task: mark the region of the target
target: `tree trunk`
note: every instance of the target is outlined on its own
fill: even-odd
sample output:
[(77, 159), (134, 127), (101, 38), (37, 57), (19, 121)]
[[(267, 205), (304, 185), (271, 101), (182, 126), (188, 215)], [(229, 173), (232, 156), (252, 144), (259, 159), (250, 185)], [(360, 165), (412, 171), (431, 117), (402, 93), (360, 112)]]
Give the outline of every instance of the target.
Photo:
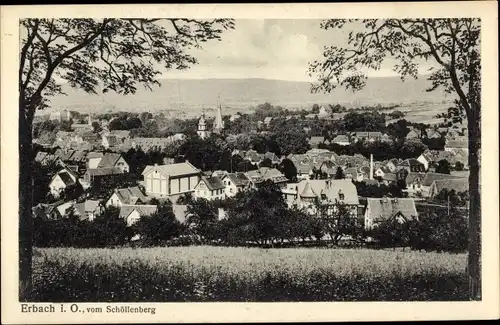
[(468, 140), (469, 154), (468, 158), (469, 164), (469, 201), (468, 232), (469, 241), (468, 246), (468, 264), (469, 286), (469, 296), (471, 300), (481, 300), (481, 210), (479, 186), (479, 179), (480, 171), (478, 151), (480, 139), (480, 135), (479, 127), (474, 119), (468, 122), (468, 127), (469, 131)]
[(33, 159), (32, 144), (32, 122), (31, 118), (25, 116), (24, 111), (20, 106), (19, 115), (19, 132), (18, 136), (19, 140), (19, 297), (20, 301), (30, 301), (32, 286), (32, 237), (32, 199), (33, 181), (31, 172)]

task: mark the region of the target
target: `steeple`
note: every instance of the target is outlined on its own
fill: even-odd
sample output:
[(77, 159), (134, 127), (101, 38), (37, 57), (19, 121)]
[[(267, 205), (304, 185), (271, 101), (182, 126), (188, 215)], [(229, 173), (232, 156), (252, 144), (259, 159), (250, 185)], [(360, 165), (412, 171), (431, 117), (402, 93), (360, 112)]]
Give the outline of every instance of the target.
[(214, 124), (214, 132), (220, 132), (222, 131), (224, 127), (224, 123), (222, 119), (221, 107), (220, 100), (220, 96), (218, 96), (217, 103), (217, 112)]
[(201, 116), (199, 120), (197, 133), (198, 135), (201, 139), (205, 139), (209, 137), (209, 132), (207, 129), (205, 117), (204, 109), (202, 106), (202, 112)]

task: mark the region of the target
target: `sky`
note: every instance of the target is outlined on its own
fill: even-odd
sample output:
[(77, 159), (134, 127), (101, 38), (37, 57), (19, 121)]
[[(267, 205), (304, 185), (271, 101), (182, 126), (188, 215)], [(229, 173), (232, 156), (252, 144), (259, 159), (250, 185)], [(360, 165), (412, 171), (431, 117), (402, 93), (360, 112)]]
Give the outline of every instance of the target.
[[(221, 41), (212, 41), (205, 44), (203, 50), (192, 50), (199, 63), (187, 70), (181, 71), (173, 70), (164, 72), (162, 78), (202, 79), (207, 78), (260, 78), (312, 82), (307, 72), (310, 61), (321, 59), (324, 46), (347, 44), (348, 30), (331, 30), (326, 31), (320, 28), (320, 20), (293, 19), (275, 20), (255, 20), (235, 20), (235, 30), (224, 31)], [(364, 72), (370, 77), (384, 77), (397, 75), (392, 69), (394, 62), (389, 58), (379, 71), (368, 70)], [(422, 63), (421, 68), (422, 75), (430, 67)]]

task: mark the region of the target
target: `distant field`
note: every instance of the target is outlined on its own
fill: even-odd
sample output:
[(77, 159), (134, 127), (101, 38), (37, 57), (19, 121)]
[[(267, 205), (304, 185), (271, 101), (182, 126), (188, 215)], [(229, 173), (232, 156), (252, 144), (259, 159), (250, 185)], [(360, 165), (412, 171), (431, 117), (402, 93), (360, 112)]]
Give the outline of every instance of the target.
[(278, 249), (234, 248), (200, 246), (194, 247), (132, 248), (108, 249), (75, 249), (71, 248), (35, 249), (33, 265), (34, 277), (34, 301), (77, 302), (190, 301), (388, 301), (465, 300), (467, 296), (466, 255), (360, 249)]

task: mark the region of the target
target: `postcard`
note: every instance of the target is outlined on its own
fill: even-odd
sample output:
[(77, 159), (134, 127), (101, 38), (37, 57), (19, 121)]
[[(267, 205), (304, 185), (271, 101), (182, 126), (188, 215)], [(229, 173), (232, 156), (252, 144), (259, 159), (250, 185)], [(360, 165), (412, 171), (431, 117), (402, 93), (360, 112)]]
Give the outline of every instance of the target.
[(498, 319), (499, 315), (498, 104), (498, 6), (494, 0), (420, 3), (246, 4), (11, 6), (1, 7), (1, 94), (2, 322), (14, 324), (101, 323), (272, 322)]

